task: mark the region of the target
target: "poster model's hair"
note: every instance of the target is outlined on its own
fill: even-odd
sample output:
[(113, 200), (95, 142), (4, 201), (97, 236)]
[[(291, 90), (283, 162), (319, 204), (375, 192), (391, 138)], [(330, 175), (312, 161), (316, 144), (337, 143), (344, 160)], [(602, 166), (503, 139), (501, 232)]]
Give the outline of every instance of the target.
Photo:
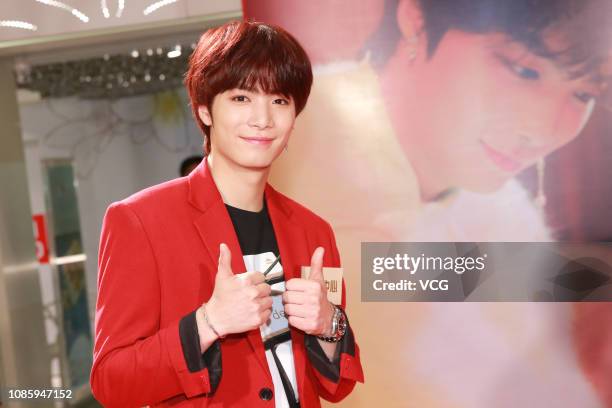
[[(612, 2), (605, 0), (544, 0), (540, 1), (526, 0), (501, 1), (497, 0), (411, 0), (420, 8), (424, 23), (423, 30), (426, 36), (428, 56), (432, 56), (441, 40), (448, 31), (455, 30), (478, 34), (501, 33), (507, 35), (510, 40), (520, 43), (536, 55), (551, 59), (563, 66), (573, 78), (587, 76), (596, 81), (606, 80), (607, 74), (603, 72), (603, 65), (609, 60), (612, 47)], [(384, 17), (379, 29), (371, 38), (366, 48), (372, 52), (375, 65), (384, 64), (394, 51), (401, 34), (397, 24), (398, 0), (386, 0)], [(550, 35), (555, 36), (555, 48), (551, 47)]]

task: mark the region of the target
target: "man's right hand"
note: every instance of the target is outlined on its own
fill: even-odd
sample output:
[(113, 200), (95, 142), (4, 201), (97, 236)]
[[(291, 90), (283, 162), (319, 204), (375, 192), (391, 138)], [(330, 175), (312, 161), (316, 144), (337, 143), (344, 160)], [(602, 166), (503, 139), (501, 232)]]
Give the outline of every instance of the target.
[(206, 305), (207, 318), (210, 323), (220, 336), (224, 336), (228, 334), (245, 332), (257, 328), (266, 322), (270, 317), (272, 310), (271, 288), (265, 281), (264, 275), (260, 272), (249, 272), (238, 274), (234, 274), (231, 268), (231, 253), (227, 245), (221, 243), (218, 269), (215, 280), (215, 285), (213, 293)]

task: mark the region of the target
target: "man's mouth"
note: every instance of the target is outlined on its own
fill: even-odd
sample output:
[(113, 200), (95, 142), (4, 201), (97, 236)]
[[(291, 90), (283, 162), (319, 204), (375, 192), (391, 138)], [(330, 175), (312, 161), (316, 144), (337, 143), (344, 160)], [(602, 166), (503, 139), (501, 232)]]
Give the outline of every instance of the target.
[(244, 136), (240, 136), (241, 139), (249, 143), (257, 145), (264, 145), (271, 144), (274, 139), (274, 138), (259, 136), (254, 136), (250, 137)]

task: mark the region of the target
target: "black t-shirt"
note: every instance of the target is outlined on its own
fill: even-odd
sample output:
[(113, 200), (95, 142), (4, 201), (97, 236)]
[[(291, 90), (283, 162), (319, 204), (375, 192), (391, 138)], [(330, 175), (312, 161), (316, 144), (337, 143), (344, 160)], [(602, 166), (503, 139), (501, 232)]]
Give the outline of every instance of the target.
[(267, 252), (273, 252), (275, 256), (278, 256), (279, 251), (272, 224), (265, 206), (261, 211), (257, 212), (248, 211), (227, 205), (225, 205), (234, 227), (240, 246), (243, 255), (252, 255)]

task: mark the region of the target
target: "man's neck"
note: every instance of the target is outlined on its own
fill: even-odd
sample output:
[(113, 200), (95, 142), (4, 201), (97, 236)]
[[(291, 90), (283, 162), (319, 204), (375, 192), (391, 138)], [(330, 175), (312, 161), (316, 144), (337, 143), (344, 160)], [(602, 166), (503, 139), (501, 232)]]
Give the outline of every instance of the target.
[(263, 202), (264, 192), (269, 173), (269, 168), (259, 169), (253, 169), (242, 167), (220, 155), (216, 156), (212, 152), (206, 158), (209, 169), (225, 204), (244, 210), (256, 212), (260, 211), (263, 207)]

